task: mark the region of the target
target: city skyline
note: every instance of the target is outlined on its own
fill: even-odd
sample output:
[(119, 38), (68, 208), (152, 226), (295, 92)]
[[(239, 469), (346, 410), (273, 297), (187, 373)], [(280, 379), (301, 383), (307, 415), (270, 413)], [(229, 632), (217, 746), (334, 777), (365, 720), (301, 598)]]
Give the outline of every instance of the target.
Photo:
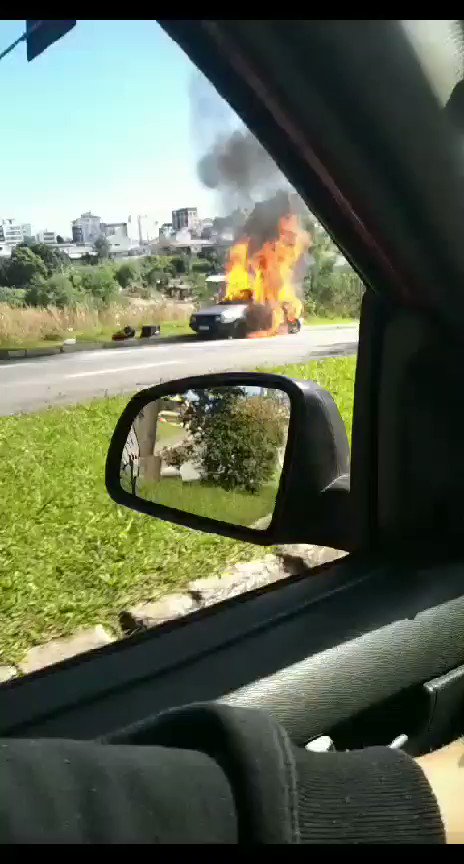
[[(201, 129), (192, 128), (190, 90), (196, 69), (177, 45), (170, 40), (155, 21), (84, 21), (30, 65), (26, 61), (24, 45), (5, 57), (0, 66), (3, 116), (7, 119), (0, 144), (0, 164), (9, 168), (2, 172), (2, 216), (31, 221), (33, 233), (46, 229), (70, 237), (72, 219), (88, 210), (103, 214), (107, 222), (126, 220), (129, 214), (149, 214), (160, 225), (170, 221), (172, 210), (193, 204), (202, 216), (215, 216), (219, 211), (215, 194), (203, 186), (197, 176), (196, 166), (202, 147)], [(20, 33), (23, 21), (1, 21), (0, 38), (6, 45)], [(231, 109), (225, 107), (231, 124), (238, 122)]]
[[(66, 242), (83, 242), (76, 240), (74, 226), (86, 217), (99, 220), (101, 230), (96, 233), (106, 234), (108, 227), (125, 225), (127, 235), (135, 239), (140, 236), (143, 224), (143, 234), (150, 233), (154, 235), (147, 238), (151, 241), (158, 238), (160, 229), (164, 225), (171, 224), (174, 212), (191, 211), (197, 211), (198, 207), (183, 207), (169, 213), (169, 218), (165, 222), (161, 223), (148, 213), (136, 213), (128, 214), (122, 219), (118, 219), (111, 222), (88, 210), (80, 214), (71, 220), (68, 231), (56, 231), (54, 226), (49, 224), (39, 227), (33, 226), (30, 220), (19, 218), (11, 215), (5, 216), (0, 213), (0, 236), (2, 223), (11, 223), (14, 230), (21, 227), (30, 229), (23, 234), (39, 239), (39, 235), (52, 233), (63, 237)], [(199, 223), (212, 222), (212, 218), (196, 213), (196, 219)]]

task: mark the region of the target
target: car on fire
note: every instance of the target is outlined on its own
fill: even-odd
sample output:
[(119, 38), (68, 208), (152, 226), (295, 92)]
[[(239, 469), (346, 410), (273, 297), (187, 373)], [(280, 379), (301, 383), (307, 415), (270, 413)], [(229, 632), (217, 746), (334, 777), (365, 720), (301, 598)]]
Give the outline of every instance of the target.
[[(281, 206), (286, 200), (276, 196), (276, 200), (265, 202), (268, 209), (267, 240), (265, 235), (242, 239), (230, 247), (225, 274), (209, 277), (209, 281), (215, 281), (218, 286), (215, 304), (191, 315), (190, 326), (198, 335), (231, 338), (238, 338), (280, 335), (299, 332), (302, 324), (303, 306), (301, 295), (301, 284), (307, 264), (307, 252), (312, 242), (311, 236), (302, 226), (296, 214), (275, 212), (275, 201)], [(262, 208), (256, 207), (252, 217), (257, 213), (262, 222)]]
[[(224, 299), (211, 306), (204, 308), (193, 314), (190, 319), (190, 328), (199, 335), (221, 338), (245, 338), (252, 333), (270, 333), (272, 322), (272, 309), (268, 311), (264, 305), (255, 303)], [(278, 333), (297, 333), (301, 329), (302, 319), (298, 318), (291, 320), (287, 318), (279, 329)]]

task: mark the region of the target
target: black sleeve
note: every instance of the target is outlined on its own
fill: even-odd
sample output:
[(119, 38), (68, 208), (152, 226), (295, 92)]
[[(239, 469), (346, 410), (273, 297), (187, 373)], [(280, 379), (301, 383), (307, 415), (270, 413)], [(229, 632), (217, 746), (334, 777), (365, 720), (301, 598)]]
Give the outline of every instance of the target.
[(284, 730), (265, 713), (219, 705), (199, 705), (171, 711), (113, 737), (97, 742), (4, 739), (0, 741), (0, 838), (1, 842), (218, 843), (444, 843), (444, 830), (435, 798), (421, 769), (405, 754), (382, 747), (349, 753), (314, 754), (293, 746)]

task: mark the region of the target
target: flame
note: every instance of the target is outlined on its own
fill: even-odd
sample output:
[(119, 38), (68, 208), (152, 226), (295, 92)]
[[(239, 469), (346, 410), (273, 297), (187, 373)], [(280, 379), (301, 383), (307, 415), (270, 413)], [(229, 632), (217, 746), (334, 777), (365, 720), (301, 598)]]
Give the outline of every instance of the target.
[[(275, 240), (266, 242), (254, 254), (250, 254), (250, 238), (244, 238), (231, 247), (226, 268), (227, 278), (224, 300), (250, 302), (250, 323), (262, 313), (262, 318), (271, 316), (271, 326), (265, 329), (255, 329), (248, 335), (252, 338), (274, 335), (286, 331), (287, 322), (292, 322), (301, 317), (303, 305), (296, 291), (295, 278), (295, 268), (302, 256), (312, 245), (311, 235), (302, 228), (296, 215), (290, 213), (279, 220), (278, 234)], [(253, 306), (256, 310), (257, 315), (253, 315)]]

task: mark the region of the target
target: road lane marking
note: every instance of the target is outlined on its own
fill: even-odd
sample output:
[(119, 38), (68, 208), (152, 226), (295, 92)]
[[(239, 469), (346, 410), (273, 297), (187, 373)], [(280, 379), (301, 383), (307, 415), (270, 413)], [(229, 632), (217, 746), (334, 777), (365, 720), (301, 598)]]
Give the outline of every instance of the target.
[(151, 368), (169, 365), (175, 365), (180, 362), (176, 360), (172, 360), (170, 361), (165, 361), (127, 366), (81, 372), (65, 375), (64, 378), (71, 379), (85, 377), (92, 377), (96, 375), (109, 374), (114, 374), (122, 372), (127, 372), (139, 370), (143, 370)]
[(10, 371), (21, 369), (28, 367), (34, 366), (34, 367), (38, 368), (37, 363), (32, 361), (23, 361), (21, 360), (17, 361), (3, 363), (0, 364), (0, 369), (4, 369)]

